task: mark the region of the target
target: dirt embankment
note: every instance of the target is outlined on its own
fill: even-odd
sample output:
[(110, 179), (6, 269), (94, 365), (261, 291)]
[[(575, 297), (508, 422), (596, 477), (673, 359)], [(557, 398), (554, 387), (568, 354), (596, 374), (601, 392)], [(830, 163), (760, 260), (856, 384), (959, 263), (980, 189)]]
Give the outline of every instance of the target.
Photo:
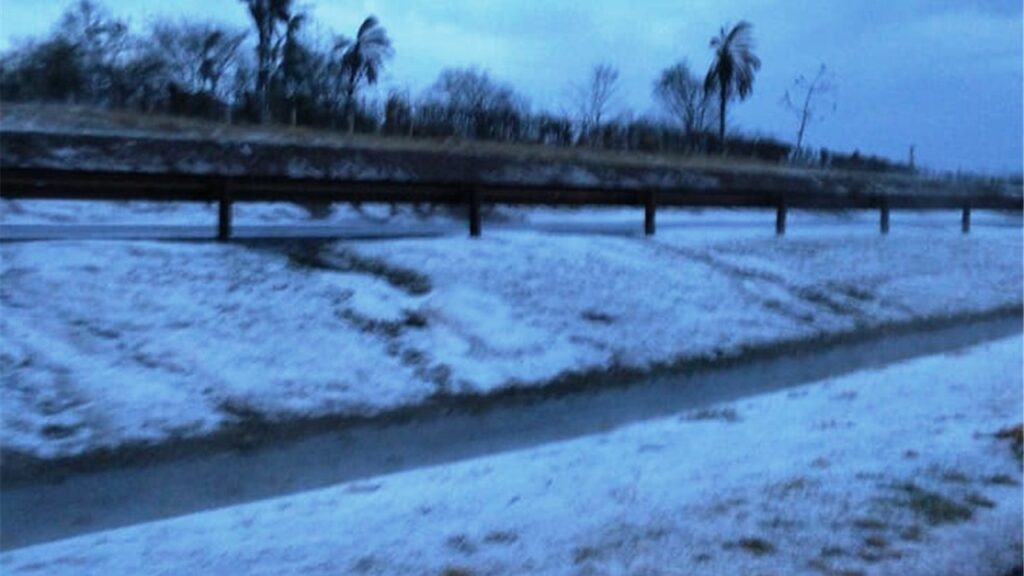
[(376, 182), (404, 182), (463, 185), (583, 187), (587, 188), (683, 190), (708, 192), (753, 191), (848, 195), (884, 195), (895, 196), (940, 195), (1019, 197), (1021, 192), (1002, 182), (979, 180), (950, 180), (903, 174), (884, 174), (801, 168), (741, 159), (696, 156), (688, 157), (558, 148), (533, 145), (407, 139), (370, 136), (345, 136), (309, 130), (234, 127), (176, 119), (167, 120), (90, 111), (74, 114), (65, 109), (10, 105), (0, 117), (0, 168), (32, 168), (261, 177), (279, 177)]
[[(62, 481), (67, 476), (152, 465), (226, 452), (243, 453), (293, 443), (306, 438), (352, 430), (378, 429), (422, 423), (457, 416), (477, 416), (562, 402), (585, 402), (601, 394), (626, 395), (635, 387), (654, 386), (666, 394), (679, 394), (691, 398), (693, 382), (683, 388), (675, 384), (679, 380), (715, 379), (717, 373), (749, 373), (775, 363), (790, 367), (772, 385), (765, 387), (751, 381), (743, 387), (747, 394), (775, 389), (870, 366), (881, 365), (976, 344), (1020, 332), (1020, 304), (978, 312), (889, 323), (874, 328), (747, 347), (734, 354), (713, 358), (679, 358), (644, 369), (623, 367), (566, 373), (542, 387), (506, 388), (488, 394), (438, 394), (419, 405), (401, 407), (371, 416), (328, 415), (319, 417), (272, 421), (256, 413), (242, 413), (236, 422), (208, 435), (168, 438), (159, 442), (128, 442), (114, 448), (97, 448), (77, 455), (46, 459), (7, 449), (0, 449), (0, 478), (7, 489)], [(726, 390), (709, 389), (701, 402), (711, 402)], [(657, 400), (648, 408), (656, 412), (666, 406)]]

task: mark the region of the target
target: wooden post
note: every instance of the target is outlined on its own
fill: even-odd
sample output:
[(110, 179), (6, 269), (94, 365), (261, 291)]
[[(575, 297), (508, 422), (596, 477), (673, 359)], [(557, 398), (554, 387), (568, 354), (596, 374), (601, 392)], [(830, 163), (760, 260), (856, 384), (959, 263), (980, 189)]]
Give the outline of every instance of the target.
[(887, 198), (883, 197), (881, 200), (880, 213), (880, 230), (881, 234), (888, 234), (890, 229), (890, 211)]
[(644, 227), (646, 235), (650, 236), (655, 234), (656, 230), (656, 215), (657, 193), (655, 190), (647, 190), (644, 197), (645, 203), (645, 223)]
[(219, 199), (218, 235), (217, 236), (218, 241), (229, 241), (232, 231), (232, 204), (228, 184), (224, 181), (220, 181), (215, 185)]
[(962, 213), (962, 218), (961, 222), (962, 226), (962, 233), (967, 235), (970, 231), (971, 227), (971, 210), (970, 206), (964, 206)]
[(777, 205), (776, 220), (776, 234), (779, 236), (785, 235), (787, 222), (787, 209), (784, 200), (780, 199)]
[(481, 236), (481, 194), (478, 188), (474, 187), (468, 190), (469, 217), (470, 231), (470, 236), (475, 238)]

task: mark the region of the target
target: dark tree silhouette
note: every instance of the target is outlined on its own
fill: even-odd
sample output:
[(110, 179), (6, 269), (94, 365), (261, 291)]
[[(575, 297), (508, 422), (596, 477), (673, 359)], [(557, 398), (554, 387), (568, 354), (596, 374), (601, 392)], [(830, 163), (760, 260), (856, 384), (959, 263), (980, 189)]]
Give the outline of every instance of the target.
[(579, 112), (579, 116), (581, 124), (581, 136), (587, 139), (592, 145), (600, 141), (605, 119), (610, 114), (617, 96), (619, 87), (618, 83), (619, 73), (617, 69), (608, 64), (599, 64), (593, 68), (585, 84), (576, 87), (574, 95)]
[(289, 123), (293, 126), (297, 125), (297, 100), (299, 92), (309, 83), (313, 76), (311, 68), (312, 56), (309, 51), (302, 43), (299, 36), (307, 15), (300, 13), (291, 16), (287, 22), (285, 36), (284, 35), (280, 67), (277, 71), (283, 84), (284, 89), (289, 108)]
[(250, 15), (257, 30), (257, 65), (256, 90), (259, 101), (260, 119), (265, 124), (270, 118), (270, 89), (271, 79), (275, 70), (281, 43), (279, 25), (287, 25), (292, 18), (292, 0), (240, 0), (248, 6)]
[(751, 31), (753, 26), (745, 21), (741, 21), (727, 32), (724, 26), (718, 35), (710, 40), (710, 48), (714, 50), (714, 58), (705, 80), (704, 87), (706, 94), (717, 93), (719, 101), (719, 136), (723, 154), (725, 151), (725, 132), (728, 102), (737, 96), (741, 101), (751, 94), (756, 71), (760, 69), (761, 61), (753, 52), (754, 44)]
[[(229, 96), (230, 85), (225, 85), (225, 79), (230, 80), (230, 75), (237, 65), (240, 48), (248, 33), (210, 22), (195, 22), (183, 19), (179, 21), (158, 20), (152, 23), (149, 31), (150, 41), (138, 41), (144, 47), (139, 58), (152, 63), (161, 62), (163, 80), (166, 85), (173, 83), (190, 94), (204, 95), (206, 100), (213, 102)], [(225, 106), (226, 112), (231, 107)]]
[(430, 135), (450, 135), (472, 139), (511, 141), (519, 139), (523, 132), (528, 104), (511, 86), (492, 79), (488, 73), (474, 68), (443, 70), (423, 101), (418, 108), (420, 119), (416, 122)]
[(63, 37), (56, 37), (40, 43), (29, 42), (7, 52), (0, 64), (3, 74), (0, 80), (0, 95), (5, 99), (74, 102), (85, 93), (91, 71), (87, 69), (81, 52), (77, 44)]
[(353, 133), (355, 121), (355, 96), (361, 84), (374, 85), (378, 80), (386, 60), (392, 57), (393, 51), (390, 40), (385, 29), (381, 26), (375, 16), (369, 16), (361, 25), (354, 40), (343, 37), (337, 39), (335, 49), (341, 53), (341, 79), (344, 83), (345, 91), (345, 111), (349, 133)]
[(572, 123), (569, 118), (546, 113), (541, 113), (532, 120), (535, 127), (535, 141), (541, 144), (559, 146), (571, 146), (573, 139), (573, 132)]
[[(721, 137), (731, 155), (777, 162), (785, 158), (810, 161), (810, 152), (792, 155), (792, 145), (768, 138), (744, 137), (739, 131), (725, 142), (728, 103), (749, 96), (760, 61), (753, 53), (750, 23), (724, 28), (711, 43), (715, 58), (703, 83), (681, 63), (664, 70), (654, 83), (654, 96), (675, 120), (670, 125), (661, 118), (633, 117), (613, 104), (620, 77), (611, 65), (596, 66), (570, 94), (574, 111), (532, 113), (529, 102), (511, 86), (475, 69), (444, 69), (436, 82), (419, 96), (394, 92), (382, 100), (357, 98), (360, 88), (377, 83), (385, 62), (394, 55), (390, 39), (375, 17), (366, 18), (353, 40), (317, 33), (312, 14), (304, 14), (295, 0), (242, 0), (255, 26), (254, 50), (243, 49), (246, 32), (219, 24), (183, 20), (154, 22), (138, 35), (129, 30), (129, 21), (114, 16), (97, 0), (68, 0), (70, 5), (48, 35), (16, 41), (0, 54), (0, 102), (57, 101), (212, 119), (225, 117), (250, 122), (284, 119), (314, 127), (336, 128), (344, 110), (349, 131), (399, 136), (446, 137), (569, 146), (587, 143), (609, 149), (685, 153), (714, 149), (713, 141)], [(826, 104), (830, 84), (823, 71), (815, 78), (797, 80), (784, 103), (798, 116), (797, 145), (804, 145), (806, 130)], [(909, 166), (859, 154), (845, 155), (830, 151), (821, 155), (822, 166), (904, 172)], [(720, 115), (717, 135), (709, 131)]]
[(198, 75), (203, 85), (203, 89), (214, 95), (218, 94), (221, 80), (234, 63), (238, 50), (246, 37), (248, 33), (227, 30), (222, 28), (210, 27), (200, 48)]
[(86, 73), (84, 90), (86, 99), (95, 103), (116, 104), (112, 100), (119, 83), (119, 73), (130, 47), (127, 21), (115, 17), (103, 6), (91, 0), (80, 0), (71, 5), (63, 14), (58, 25), (57, 35), (64, 38), (74, 46)]
[(389, 94), (385, 103), (383, 130), (384, 134), (391, 135), (402, 135), (413, 136), (414, 124), (413, 110), (408, 93), (400, 91), (392, 90)]
[(682, 61), (662, 71), (654, 85), (653, 94), (669, 116), (680, 122), (685, 136), (689, 138), (708, 129), (710, 123), (709, 112), (711, 97), (704, 89), (700, 81), (692, 72), (686, 61)]

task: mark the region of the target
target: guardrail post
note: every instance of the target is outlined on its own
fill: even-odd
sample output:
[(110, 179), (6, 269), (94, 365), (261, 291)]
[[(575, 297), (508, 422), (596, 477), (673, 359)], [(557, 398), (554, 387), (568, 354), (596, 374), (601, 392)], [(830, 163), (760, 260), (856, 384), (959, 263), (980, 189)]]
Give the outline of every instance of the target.
[(651, 236), (655, 234), (656, 230), (656, 217), (657, 193), (654, 189), (646, 191), (644, 196), (645, 206), (645, 220), (644, 225), (645, 235)]
[(218, 214), (218, 232), (217, 237), (218, 241), (226, 241), (230, 239), (232, 231), (232, 203), (229, 188), (225, 181), (220, 181), (215, 185), (217, 194), (219, 207)]
[(470, 236), (474, 238), (481, 236), (481, 193), (480, 189), (476, 187), (472, 187), (468, 191), (469, 220), (470, 230)]
[(890, 229), (890, 210), (887, 198), (882, 196), (880, 207), (880, 230), (881, 234), (888, 234)]
[(971, 209), (969, 205), (963, 207), (961, 223), (962, 225), (962, 233), (967, 235), (970, 231), (971, 227)]
[(787, 208), (784, 200), (780, 199), (777, 204), (776, 219), (776, 235), (780, 236), (785, 235), (787, 223)]

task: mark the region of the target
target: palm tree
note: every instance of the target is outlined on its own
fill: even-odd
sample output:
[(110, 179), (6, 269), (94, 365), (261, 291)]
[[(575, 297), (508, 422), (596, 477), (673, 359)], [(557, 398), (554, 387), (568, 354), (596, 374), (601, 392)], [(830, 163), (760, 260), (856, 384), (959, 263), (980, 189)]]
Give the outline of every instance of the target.
[(256, 83), (256, 89), (259, 99), (261, 122), (266, 123), (270, 118), (269, 94), (271, 79), (277, 59), (280, 46), (280, 41), (275, 38), (279, 34), (278, 24), (288, 24), (292, 17), (292, 0), (241, 0), (248, 8), (257, 31), (257, 53), (258, 67)]
[(345, 109), (350, 135), (354, 130), (355, 109), (354, 104), (355, 96), (360, 84), (374, 85), (377, 81), (385, 61), (393, 55), (393, 50), (386, 31), (374, 16), (369, 16), (361, 25), (354, 40), (343, 37), (337, 39), (335, 49), (341, 52), (340, 80), (345, 84)]
[(752, 91), (755, 72), (761, 67), (761, 60), (753, 53), (754, 43), (751, 33), (752, 25), (742, 20), (727, 33), (725, 27), (721, 28), (719, 35), (711, 39), (710, 46), (715, 52), (714, 59), (705, 79), (704, 90), (708, 94), (717, 92), (719, 100), (719, 136), (723, 153), (725, 152), (725, 137), (726, 113), (728, 102), (736, 95), (742, 102)]
[(290, 125), (297, 126), (297, 97), (304, 83), (308, 82), (310, 57), (309, 53), (300, 40), (299, 35), (306, 19), (306, 14), (300, 13), (293, 16), (288, 20), (281, 50), (281, 60), (279, 70), (284, 87), (290, 110)]

